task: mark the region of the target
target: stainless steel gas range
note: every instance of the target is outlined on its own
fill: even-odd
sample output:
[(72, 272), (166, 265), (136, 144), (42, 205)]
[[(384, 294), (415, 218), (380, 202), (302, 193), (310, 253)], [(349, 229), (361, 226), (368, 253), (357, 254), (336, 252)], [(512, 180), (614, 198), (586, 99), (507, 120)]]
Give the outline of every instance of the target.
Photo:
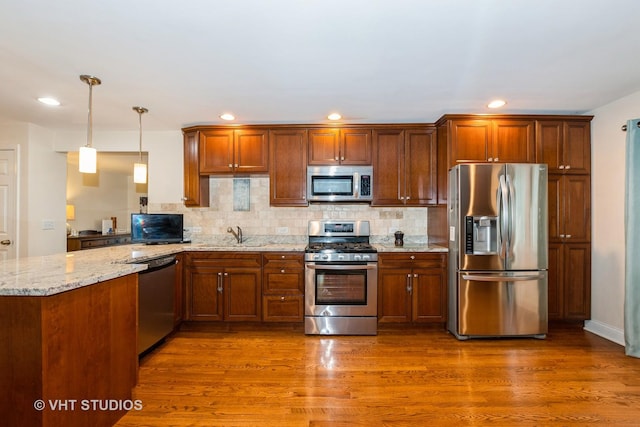
[(305, 333), (319, 335), (377, 335), (377, 250), (369, 244), (370, 226), (368, 221), (347, 221), (324, 220), (322, 221), (310, 221), (308, 226), (309, 242), (305, 252)]

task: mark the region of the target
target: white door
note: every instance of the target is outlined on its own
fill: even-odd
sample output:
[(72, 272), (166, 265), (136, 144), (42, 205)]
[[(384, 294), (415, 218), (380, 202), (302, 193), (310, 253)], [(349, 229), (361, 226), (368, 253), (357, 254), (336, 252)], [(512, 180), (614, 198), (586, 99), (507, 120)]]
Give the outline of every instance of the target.
[(17, 215), (16, 202), (16, 171), (15, 160), (16, 154), (14, 149), (0, 149), (0, 260), (12, 259), (16, 257), (16, 240), (17, 235), (16, 224)]

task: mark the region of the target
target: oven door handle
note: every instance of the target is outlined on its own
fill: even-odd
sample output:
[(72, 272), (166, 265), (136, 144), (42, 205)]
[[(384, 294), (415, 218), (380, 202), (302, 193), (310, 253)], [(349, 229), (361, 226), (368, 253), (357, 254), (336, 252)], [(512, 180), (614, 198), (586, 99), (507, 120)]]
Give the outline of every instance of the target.
[(364, 269), (369, 270), (373, 270), (377, 269), (377, 264), (373, 263), (366, 264), (353, 265), (347, 264), (323, 264), (319, 265), (315, 264), (306, 264), (306, 268), (314, 270), (316, 269), (331, 270), (360, 270)]

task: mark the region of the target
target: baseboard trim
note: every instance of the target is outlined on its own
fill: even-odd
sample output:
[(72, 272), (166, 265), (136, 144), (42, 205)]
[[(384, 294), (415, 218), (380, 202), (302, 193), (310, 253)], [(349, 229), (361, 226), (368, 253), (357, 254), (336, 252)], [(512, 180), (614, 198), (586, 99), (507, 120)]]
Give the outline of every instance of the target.
[(623, 330), (595, 320), (585, 320), (584, 330), (595, 334), (613, 342), (622, 346), (625, 346), (624, 334)]

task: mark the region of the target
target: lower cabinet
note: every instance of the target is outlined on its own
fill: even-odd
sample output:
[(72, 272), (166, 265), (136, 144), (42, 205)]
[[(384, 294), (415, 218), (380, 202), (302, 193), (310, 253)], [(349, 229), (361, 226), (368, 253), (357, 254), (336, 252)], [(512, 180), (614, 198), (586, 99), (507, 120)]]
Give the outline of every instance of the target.
[(392, 253), (378, 253), (378, 318), (380, 323), (412, 323), (446, 323), (446, 309), (447, 305), (446, 290), (446, 254), (440, 253), (396, 252)]
[(304, 316), (303, 308), (304, 296), (304, 254), (297, 252), (274, 252), (272, 253), (263, 253), (263, 280), (262, 299), (263, 313), (262, 320), (266, 322), (303, 322)]
[(234, 252), (211, 252), (203, 253), (191, 252), (186, 255), (184, 268), (186, 308), (185, 320), (218, 321), (261, 321), (261, 296), (262, 284), (261, 253)]
[(548, 302), (548, 314), (550, 319), (573, 320), (586, 320), (590, 318), (591, 310), (590, 302), (591, 280), (591, 243), (550, 243), (549, 248)]

